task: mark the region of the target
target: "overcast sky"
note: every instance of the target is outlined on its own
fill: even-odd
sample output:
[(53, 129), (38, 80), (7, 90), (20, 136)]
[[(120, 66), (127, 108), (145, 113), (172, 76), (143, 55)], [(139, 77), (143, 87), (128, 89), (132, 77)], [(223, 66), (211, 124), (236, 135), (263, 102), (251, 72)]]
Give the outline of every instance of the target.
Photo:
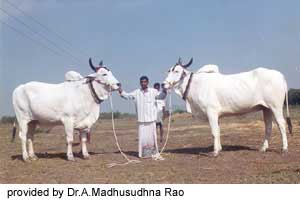
[[(194, 56), (194, 63), (190, 70), (195, 70), (205, 64), (215, 64), (219, 66), (221, 72), (228, 74), (246, 71), (262, 66), (279, 70), (285, 75), (290, 88), (300, 88), (300, 1), (294, 0), (254, 0), (250, 1), (228, 0), (216, 0), (206, 1), (194, 0), (186, 1), (166, 0), (162, 1), (156, 0), (23, 0), (9, 0), (68, 41), (72, 43), (71, 47), (54, 35), (48, 32), (8, 4), (5, 0), (1, 0), (1, 8), (20, 19), (59, 46), (75, 56), (77, 60), (63, 52), (58, 55), (39, 45), (12, 30), (5, 25), (1, 24), (0, 73), (0, 116), (13, 114), (11, 95), (14, 88), (23, 83), (34, 80), (52, 83), (58, 83), (63, 81), (65, 72), (69, 70), (75, 70), (84, 75), (91, 73), (88, 64), (88, 56), (92, 56), (97, 63), (101, 58), (108, 65), (123, 86), (125, 90), (129, 91), (138, 87), (138, 80), (141, 75), (148, 75), (152, 83), (156, 81), (162, 81), (169, 67), (174, 64), (180, 55), (185, 61)], [(15, 20), (9, 17), (0, 9), (0, 19), (5, 22), (60, 53), (56, 47), (33, 33)], [(134, 112), (134, 105), (114, 95), (115, 109), (124, 112)], [(108, 112), (108, 101), (102, 105), (104, 110)], [(174, 104), (184, 105), (178, 97)]]

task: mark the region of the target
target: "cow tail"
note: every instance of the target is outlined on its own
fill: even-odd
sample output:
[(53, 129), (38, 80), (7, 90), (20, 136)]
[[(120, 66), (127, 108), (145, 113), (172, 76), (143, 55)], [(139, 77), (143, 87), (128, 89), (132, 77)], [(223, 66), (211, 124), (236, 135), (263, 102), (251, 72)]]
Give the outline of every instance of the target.
[(14, 142), (16, 134), (17, 129), (16, 126), (16, 118), (13, 125), (12, 136), (11, 142)]
[(286, 108), (287, 112), (286, 119), (288, 127), (289, 132), (292, 136), (293, 133), (292, 132), (293, 125), (292, 127), (292, 122), (290, 116), (289, 108), (288, 95), (288, 88), (286, 91)]

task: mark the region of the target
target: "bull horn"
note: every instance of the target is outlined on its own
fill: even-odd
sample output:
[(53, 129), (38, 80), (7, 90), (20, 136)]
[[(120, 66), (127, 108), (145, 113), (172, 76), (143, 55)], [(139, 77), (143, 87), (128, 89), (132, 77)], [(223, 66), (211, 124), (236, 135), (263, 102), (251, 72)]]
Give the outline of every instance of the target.
[(89, 58), (89, 64), (93, 71), (97, 72), (97, 68), (93, 65), (92, 60), (93, 59)]
[(193, 62), (193, 58), (191, 58), (189, 62), (186, 64), (185, 65), (181, 64), (182, 67), (186, 68), (190, 66)]
[(102, 67), (103, 65), (103, 61), (102, 59), (99, 63), (99, 66)]
[(178, 65), (182, 65), (182, 61), (181, 57), (179, 57), (177, 63)]

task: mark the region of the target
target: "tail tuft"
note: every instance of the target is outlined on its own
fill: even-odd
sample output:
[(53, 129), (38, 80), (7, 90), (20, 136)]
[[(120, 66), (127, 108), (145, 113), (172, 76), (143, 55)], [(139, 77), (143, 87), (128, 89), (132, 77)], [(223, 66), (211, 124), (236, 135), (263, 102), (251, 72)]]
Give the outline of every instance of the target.
[(11, 142), (14, 142), (16, 134), (17, 127), (16, 129), (16, 123), (14, 122), (12, 133), (12, 137)]
[(286, 90), (285, 94), (286, 102), (286, 113), (287, 111), (286, 116), (286, 121), (288, 125), (289, 132), (292, 136), (293, 133), (292, 132), (292, 122), (290, 116), (289, 107), (289, 103), (288, 98), (289, 100), (288, 95), (288, 89), (286, 84)]
[(288, 117), (286, 119), (288, 126), (289, 132), (292, 136), (293, 133), (292, 132), (293, 127), (292, 124), (291, 119), (292, 118)]

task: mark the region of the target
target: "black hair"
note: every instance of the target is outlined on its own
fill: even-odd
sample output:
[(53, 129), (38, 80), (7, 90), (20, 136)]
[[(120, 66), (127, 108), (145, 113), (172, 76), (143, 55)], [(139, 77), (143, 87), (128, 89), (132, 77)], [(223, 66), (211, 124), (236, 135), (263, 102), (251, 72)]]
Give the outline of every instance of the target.
[(160, 85), (157, 81), (156, 83), (154, 83), (153, 87), (156, 88), (156, 87), (160, 87)]
[(156, 82), (153, 86), (154, 88), (158, 86), (160, 87), (160, 83)]
[(149, 82), (149, 78), (146, 76), (141, 76), (140, 79), (140, 81), (145, 80)]

